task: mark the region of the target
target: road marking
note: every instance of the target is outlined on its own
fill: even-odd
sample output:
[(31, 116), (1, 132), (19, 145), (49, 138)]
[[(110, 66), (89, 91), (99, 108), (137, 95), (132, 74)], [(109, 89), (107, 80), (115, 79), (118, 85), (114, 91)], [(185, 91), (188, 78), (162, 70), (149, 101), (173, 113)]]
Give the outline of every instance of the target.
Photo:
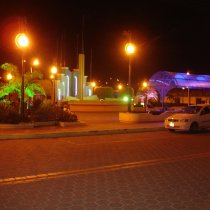
[(105, 166), (91, 168), (75, 170), (57, 172), (47, 173), (43, 174), (31, 175), (19, 177), (13, 177), (0, 179), (0, 186), (3, 185), (9, 185), (25, 183), (53, 179), (64, 177), (74, 176), (91, 174), (94, 173), (102, 173), (112, 171), (127, 169), (144, 167), (149, 166), (161, 164), (165, 164), (174, 162), (183, 161), (202, 158), (210, 157), (210, 152), (206, 152), (208, 153), (203, 153), (187, 155), (180, 156), (163, 159), (163, 158), (151, 160), (140, 161), (124, 163)]

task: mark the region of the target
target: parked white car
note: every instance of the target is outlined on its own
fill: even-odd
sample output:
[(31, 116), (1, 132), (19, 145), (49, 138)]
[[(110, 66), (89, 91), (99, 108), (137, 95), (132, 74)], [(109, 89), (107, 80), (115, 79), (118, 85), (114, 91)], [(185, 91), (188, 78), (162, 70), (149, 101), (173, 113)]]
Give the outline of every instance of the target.
[(192, 132), (196, 132), (202, 129), (205, 129), (210, 128), (210, 105), (193, 105), (187, 107), (180, 113), (174, 114), (166, 118), (164, 122), (165, 128), (169, 130), (170, 131), (183, 130)]

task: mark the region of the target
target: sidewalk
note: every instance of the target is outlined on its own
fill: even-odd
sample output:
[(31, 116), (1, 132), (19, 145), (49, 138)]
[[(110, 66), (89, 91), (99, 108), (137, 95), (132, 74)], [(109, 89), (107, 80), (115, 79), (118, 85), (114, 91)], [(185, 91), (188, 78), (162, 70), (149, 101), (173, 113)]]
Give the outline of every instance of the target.
[(117, 134), (130, 133), (151, 131), (164, 130), (163, 122), (155, 122), (133, 123), (120, 123), (116, 114), (116, 113), (83, 113), (78, 115), (79, 122), (75, 123), (71, 125), (65, 127), (55, 126), (44, 126), (32, 128), (7, 128), (0, 126), (0, 140), (17, 139), (22, 139), (43, 138), (67, 137), (72, 136), (81, 136), (100, 135)]

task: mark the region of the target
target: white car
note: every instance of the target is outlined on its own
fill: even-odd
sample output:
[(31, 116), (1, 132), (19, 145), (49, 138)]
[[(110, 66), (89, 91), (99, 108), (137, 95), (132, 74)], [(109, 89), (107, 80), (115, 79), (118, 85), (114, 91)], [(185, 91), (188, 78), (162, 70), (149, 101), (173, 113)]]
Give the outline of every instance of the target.
[(192, 105), (187, 107), (180, 113), (174, 114), (166, 118), (164, 122), (165, 128), (169, 130), (170, 131), (183, 130), (192, 132), (196, 132), (202, 129), (205, 129), (210, 128), (210, 105)]

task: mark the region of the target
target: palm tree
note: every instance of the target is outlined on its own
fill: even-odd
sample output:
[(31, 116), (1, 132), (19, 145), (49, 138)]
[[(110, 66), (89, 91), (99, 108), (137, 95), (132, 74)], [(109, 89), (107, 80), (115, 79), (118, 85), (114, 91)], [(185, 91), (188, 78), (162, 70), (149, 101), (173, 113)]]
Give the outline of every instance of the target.
[[(15, 94), (19, 99), (21, 96), (21, 78), (16, 66), (12, 64), (8, 63), (6, 63), (1, 65), (1, 69), (10, 73), (13, 75), (13, 78), (1, 87), (0, 92), (0, 100), (7, 101), (6, 96), (8, 96), (11, 94)], [(24, 98), (26, 103), (31, 98), (37, 93), (41, 93), (42, 95), (46, 95), (45, 91), (40, 84), (36, 84), (35, 81), (35, 80), (40, 79), (42, 79), (43, 75), (39, 72), (35, 71), (33, 73), (27, 72), (25, 73), (24, 78), (24, 83), (25, 89), (24, 87), (25, 96)]]

